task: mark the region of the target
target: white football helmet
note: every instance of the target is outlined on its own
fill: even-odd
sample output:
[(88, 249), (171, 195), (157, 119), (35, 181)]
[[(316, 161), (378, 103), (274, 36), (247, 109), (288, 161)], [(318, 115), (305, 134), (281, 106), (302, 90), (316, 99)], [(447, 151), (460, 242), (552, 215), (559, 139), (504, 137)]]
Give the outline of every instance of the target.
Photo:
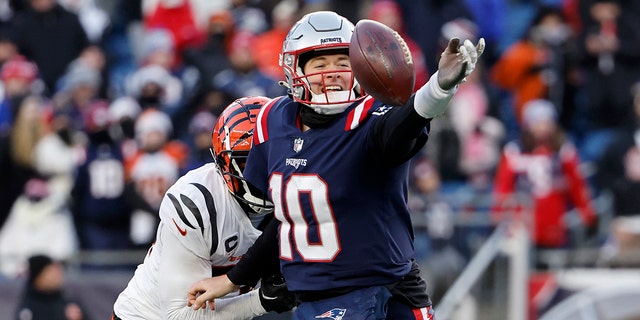
[(283, 68), (287, 84), (294, 100), (309, 106), (316, 112), (320, 114), (337, 114), (342, 112), (351, 104), (361, 98), (364, 95), (351, 71), (350, 89), (342, 91), (328, 91), (322, 94), (314, 94), (310, 89), (308, 77), (312, 75), (332, 73), (328, 71), (306, 75), (303, 72), (303, 66), (301, 62), (301, 55), (326, 50), (330, 51), (337, 50), (348, 54), (349, 46), (354, 29), (354, 25), (347, 19), (331, 11), (318, 11), (306, 15), (293, 26), (284, 40), (282, 51), (279, 58), (279, 64)]

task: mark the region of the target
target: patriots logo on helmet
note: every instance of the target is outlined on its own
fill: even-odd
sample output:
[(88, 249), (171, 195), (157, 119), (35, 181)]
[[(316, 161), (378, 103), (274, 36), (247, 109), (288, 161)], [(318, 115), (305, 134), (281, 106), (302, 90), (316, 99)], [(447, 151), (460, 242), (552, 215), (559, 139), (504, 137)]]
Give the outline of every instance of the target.
[(335, 320), (341, 320), (344, 316), (346, 312), (346, 309), (336, 308), (335, 308), (314, 317), (317, 319), (324, 318), (329, 318)]
[(334, 43), (341, 43), (345, 42), (343, 38), (341, 37), (328, 37), (326, 38), (321, 38), (320, 41), (321, 44)]
[(293, 149), (296, 153), (300, 151), (301, 151), (304, 141), (302, 138), (296, 138), (293, 142)]

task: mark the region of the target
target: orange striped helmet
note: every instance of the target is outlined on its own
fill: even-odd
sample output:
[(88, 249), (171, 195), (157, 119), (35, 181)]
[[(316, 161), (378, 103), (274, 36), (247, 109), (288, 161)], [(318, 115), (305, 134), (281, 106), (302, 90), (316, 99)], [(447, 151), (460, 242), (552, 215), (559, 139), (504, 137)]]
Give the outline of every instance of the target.
[(248, 206), (251, 212), (260, 214), (273, 212), (273, 206), (262, 193), (247, 183), (242, 174), (252, 144), (254, 128), (259, 111), (270, 99), (261, 96), (239, 98), (227, 106), (218, 118), (212, 134), (212, 144), (214, 157), (227, 183), (228, 188), (244, 207)]

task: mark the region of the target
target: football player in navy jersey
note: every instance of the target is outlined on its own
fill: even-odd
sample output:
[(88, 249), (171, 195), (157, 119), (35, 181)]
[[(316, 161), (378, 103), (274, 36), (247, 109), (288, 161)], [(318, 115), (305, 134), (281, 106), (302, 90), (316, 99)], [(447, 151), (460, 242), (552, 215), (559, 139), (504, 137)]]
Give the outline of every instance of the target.
[(473, 69), (484, 48), (483, 38), (475, 45), (467, 40), (451, 39), (439, 62), (439, 69), (424, 86), (419, 89), (405, 106), (390, 107), (363, 92), (352, 73), (347, 50), (355, 25), (333, 12), (321, 11), (307, 14), (291, 29), (284, 42), (280, 60), (290, 95), (273, 99), (261, 110), (256, 123), (253, 146), (244, 173), (246, 180), (268, 195), (274, 206), (276, 218), (236, 267), (226, 275), (196, 282), (188, 291), (189, 305), (201, 309), (205, 302), (258, 277), (254, 261), (272, 255), (279, 256), (281, 270), (289, 289), (297, 294), (301, 304), (295, 309), (294, 319), (434, 319), (430, 300), (414, 259), (412, 222), (406, 205), (409, 161), (426, 144), (430, 120), (444, 112), (457, 87)]
[(215, 319), (219, 320), (250, 319), (271, 310), (281, 312), (291, 309), (295, 300), (286, 290), (286, 286), (278, 275), (278, 263), (271, 267), (263, 265), (261, 270), (271, 276), (262, 281), (260, 289), (238, 295), (244, 291), (239, 288), (228, 298), (215, 300), (216, 310), (194, 310), (188, 307), (184, 293), (190, 284), (199, 279), (223, 274), (235, 264), (261, 233), (274, 207), (259, 194), (250, 191), (242, 176), (242, 171), (252, 143), (253, 128), (259, 110), (269, 99), (265, 97), (246, 97), (234, 101), (222, 112), (213, 131), (212, 141), (215, 160), (189, 172), (179, 179), (165, 194), (159, 210), (160, 221), (155, 242), (123, 292), (116, 299), (112, 319), (118, 320), (149, 319)]

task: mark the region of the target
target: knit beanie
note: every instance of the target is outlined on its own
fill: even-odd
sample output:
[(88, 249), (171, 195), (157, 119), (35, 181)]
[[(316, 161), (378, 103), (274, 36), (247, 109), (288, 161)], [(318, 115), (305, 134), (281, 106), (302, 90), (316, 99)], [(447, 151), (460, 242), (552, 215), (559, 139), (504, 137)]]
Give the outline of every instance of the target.
[(29, 277), (28, 279), (30, 283), (33, 283), (35, 280), (42, 272), (46, 267), (55, 262), (51, 258), (45, 255), (36, 255), (28, 258), (29, 270)]

